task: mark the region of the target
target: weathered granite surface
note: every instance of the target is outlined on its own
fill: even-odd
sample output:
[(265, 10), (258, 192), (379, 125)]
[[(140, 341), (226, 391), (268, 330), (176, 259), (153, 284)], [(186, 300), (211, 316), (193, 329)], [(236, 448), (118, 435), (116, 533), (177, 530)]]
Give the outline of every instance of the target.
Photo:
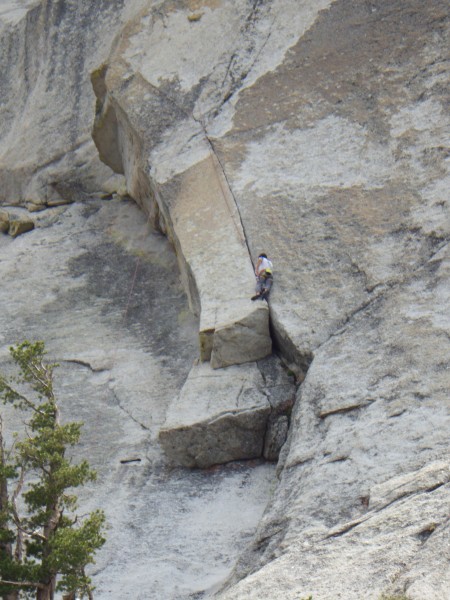
[(193, 367), (177, 399), (172, 402), (167, 412), (165, 423), (159, 434), (159, 440), (169, 460), (177, 465), (205, 468), (235, 460), (261, 458), (276, 461), (287, 437), (289, 423), (295, 395), (295, 383), (274, 355), (257, 363), (233, 366), (214, 371), (208, 363), (201, 363)]
[[(108, 525), (106, 545), (98, 555), (92, 572), (96, 599), (127, 598), (158, 600), (191, 597), (219, 583), (229, 574), (242, 546), (248, 544), (268, 500), (276, 466), (258, 461), (234, 464), (202, 472), (168, 468), (157, 439), (171, 401), (179, 394), (196, 354), (197, 321), (190, 312), (177, 269), (176, 257), (167, 239), (150, 229), (137, 206), (131, 201), (97, 200), (48, 209), (34, 214), (36, 229), (16, 238), (0, 233), (0, 372), (11, 369), (8, 346), (26, 339), (44, 339), (50, 358), (61, 365), (55, 372), (55, 384), (63, 419), (82, 420), (84, 425), (76, 459), (86, 458), (98, 472), (98, 481), (86, 488), (81, 496), (80, 515), (99, 507), (105, 509)], [(10, 432), (23, 430), (23, 415), (0, 406), (4, 427)]]
[[(271, 354), (272, 346), (269, 332), (267, 305), (254, 305), (250, 299), (254, 289), (254, 275), (239, 214), (220, 164), (200, 125), (190, 116), (187, 121), (184, 109), (143, 76), (143, 66), (131, 77), (127, 77), (134, 65), (128, 61), (130, 38), (149, 37), (145, 19), (160, 18), (157, 8), (152, 12), (128, 26), (107, 67), (93, 74), (93, 84), (97, 94), (97, 113), (93, 135), (102, 158), (113, 169), (125, 175), (129, 192), (147, 212), (152, 223), (168, 235), (176, 248), (183, 279), (193, 311), (200, 315), (199, 340), (201, 361), (210, 361), (213, 369), (257, 360)], [(162, 156), (155, 159), (151, 167), (147, 159), (153, 148), (173, 131), (176, 123), (179, 144), (194, 144), (192, 154), (200, 160), (194, 162), (190, 156), (178, 157), (170, 147), (173, 142), (169, 137), (169, 150), (162, 145)], [(171, 177), (153, 178), (150, 169), (175, 169), (179, 162), (179, 170)], [(123, 88), (124, 77), (128, 79), (127, 87)], [(154, 40), (150, 31), (149, 45)], [(162, 120), (161, 113), (169, 113)]]
[[(299, 365), (315, 356), (298, 398), (289, 447), (285, 447), (277, 496), (261, 523), (258, 535), (237, 569), (229, 590), (217, 596), (224, 599), (255, 598), (369, 598), (376, 600), (384, 593), (403, 594), (414, 600), (430, 597), (448, 600), (450, 534), (445, 514), (450, 492), (448, 478), (439, 476), (427, 486), (421, 482), (437, 460), (448, 471), (448, 452), (450, 372), (449, 265), (448, 144), (450, 126), (447, 105), (449, 18), (443, 2), (354, 3), (339, 1), (323, 11), (311, 29), (290, 50), (284, 62), (237, 97), (231, 126), (216, 144), (240, 209), (250, 248), (263, 245), (281, 267), (271, 299), (272, 326), (277, 341)], [(401, 476), (408, 478), (412, 486), (405, 498), (372, 506), (372, 498), (381, 484), (387, 497), (394, 494)]]
[[(318, 350), (298, 397), (289, 444), (280, 467), (280, 483), (274, 503), (261, 522), (257, 537), (235, 573), (239, 579), (247, 571), (258, 571), (223, 595), (225, 599), (266, 597), (275, 598), (290, 597), (290, 589), (306, 597), (364, 597), (378, 599), (384, 593), (403, 593), (415, 600), (428, 595), (443, 600), (448, 597), (448, 568), (449, 532), (445, 506), (450, 492), (448, 433), (450, 429), (449, 398), (449, 370), (450, 350), (448, 342), (449, 260), (448, 245), (407, 282), (394, 287), (364, 309)], [(345, 562), (352, 568), (343, 569)]]
[[(448, 431), (448, 319), (441, 308), (448, 303), (449, 288), (445, 278), (449, 232), (448, 201), (446, 194), (449, 118), (445, 111), (447, 70), (448, 12), (445, 3), (408, 1), (359, 3), (340, 0), (312, 7), (312, 3), (269, 3), (251, 7), (241, 3), (202, 5), (200, 21), (189, 21), (189, 11), (179, 7), (164, 14), (154, 11), (125, 30), (123, 42), (113, 55), (105, 80), (109, 104), (120, 107), (118, 119), (140, 141), (139, 160), (125, 161), (124, 170), (133, 195), (137, 162), (151, 182), (168, 230), (179, 180), (199, 168), (212, 151), (216, 155), (237, 207), (252, 257), (263, 248), (274, 260), (277, 275), (270, 306), (274, 339), (300, 380), (313, 360), (297, 402), (295, 423), (280, 471), (280, 487), (249, 552), (243, 558), (224, 598), (296, 598), (301, 594), (324, 598), (360, 598), (363, 589), (374, 599), (391, 590), (417, 595), (420, 584), (406, 575), (408, 564), (421, 564), (421, 542), (402, 538), (402, 525), (409, 512), (394, 506), (381, 510), (374, 529), (365, 521), (364, 562), (356, 562), (352, 542), (342, 545), (332, 532), (370, 509), (370, 489), (403, 473), (421, 472), (429, 463), (442, 458)], [(448, 491), (445, 483), (430, 501), (430, 512), (419, 510), (415, 527), (425, 527), (435, 513), (437, 540), (446, 533), (442, 501)], [(207, 52), (203, 60), (195, 60), (197, 43), (207, 43), (217, 21), (234, 27), (235, 36), (222, 34), (215, 49), (221, 59)], [(193, 46), (192, 60), (178, 61), (175, 52), (163, 53), (169, 40)], [(296, 14), (294, 38), (278, 36), (281, 19)], [(437, 598), (443, 591), (437, 569), (427, 584)], [(194, 209), (189, 219), (191, 235), (204, 224)], [(375, 535), (380, 521), (386, 523), (385, 550)], [(387, 551), (392, 518), (398, 526), (392, 534), (392, 551)], [(155, 63), (156, 46), (165, 56)]]
[(87, 194), (99, 191), (102, 180), (108, 176), (109, 171), (99, 160), (97, 151), (91, 137), (92, 117), (95, 101), (89, 75), (106, 57), (116, 34), (125, 21), (138, 11), (143, 4), (142, 0), (110, 0), (106, 2), (81, 2), (77, 0), (7, 0), (0, 3), (0, 86), (1, 92), (0, 115), (0, 203), (38, 205), (56, 201), (84, 199)]
[[(301, 383), (288, 442), (279, 465), (279, 485), (251, 544), (217, 598), (291, 600), (313, 595), (314, 600), (379, 600), (381, 594), (406, 594), (412, 600), (448, 600), (449, 530), (448, 526), (449, 338), (449, 267), (448, 144), (449, 24), (448, 3), (443, 0), (404, 0), (357, 2), (350, 0), (272, 0), (267, 2), (142, 0), (127, 13), (96, 3), (96, 17), (109, 26), (97, 31), (98, 51), (89, 62), (98, 103), (94, 136), (101, 158), (126, 177), (128, 191), (173, 243), (191, 306), (200, 316), (201, 358), (213, 358), (215, 332), (246, 319), (256, 308), (247, 301), (253, 286), (251, 259), (264, 250), (275, 264), (275, 283), (269, 303), (272, 339)], [(60, 162), (44, 162), (55, 142), (48, 132), (64, 110), (53, 110), (54, 95), (46, 95), (44, 85), (29, 92), (20, 61), (3, 54), (2, 69), (15, 92), (1, 108), (1, 180), (9, 201), (23, 201), (39, 180), (21, 165), (26, 130), (44, 173), (64, 167), (73, 147), (61, 137)], [(2, 32), (23, 40), (24, 23), (1, 14)], [(102, 35), (120, 30), (119, 18), (125, 23), (120, 36), (101, 45)], [(83, 112), (78, 130), (88, 131), (93, 120)], [(246, 349), (232, 361), (256, 359)], [(25, 243), (35, 231), (13, 240), (5, 236), (13, 244)], [(222, 270), (228, 255), (233, 266), (232, 276)], [(70, 198), (81, 199), (77, 185), (71, 185)], [(54, 10), (60, 4), (49, 1), (35, 4)], [(61, 101), (73, 107), (67, 98), (67, 88), (61, 88)], [(216, 366), (224, 366), (222, 344)], [(91, 173), (101, 180), (93, 157)], [(8, 308), (20, 315), (21, 302)], [(29, 100), (27, 113), (18, 100)]]
[(168, 458), (177, 464), (189, 467), (205, 467), (242, 458), (258, 458), (262, 456), (265, 433), (270, 405), (263, 391), (263, 380), (260, 372), (255, 364), (230, 367), (215, 371), (211, 369), (208, 363), (203, 363), (192, 369), (177, 401), (172, 403), (169, 408), (164, 426), (160, 433), (159, 438)]

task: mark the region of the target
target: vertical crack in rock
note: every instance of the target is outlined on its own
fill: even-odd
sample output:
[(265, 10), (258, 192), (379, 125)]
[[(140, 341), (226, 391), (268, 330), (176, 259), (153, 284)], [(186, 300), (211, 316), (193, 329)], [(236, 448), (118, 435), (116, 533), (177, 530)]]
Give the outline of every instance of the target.
[[(139, 117), (136, 106), (126, 107), (132, 86), (136, 88), (142, 83), (140, 78), (127, 79), (127, 95), (121, 98), (119, 89), (114, 95), (106, 91), (110, 67), (100, 69), (92, 80), (99, 100), (94, 135), (103, 159), (117, 170), (124, 170), (131, 194), (150, 215), (159, 214), (151, 220), (156, 224), (160, 223), (177, 250), (186, 290), (198, 294), (198, 299), (191, 296), (191, 306), (200, 305), (200, 358), (216, 369), (260, 359), (271, 353), (271, 338), (269, 330), (269, 312), (266, 304), (253, 304), (248, 300), (253, 291), (254, 276), (243, 222), (223, 165), (203, 122), (194, 117), (193, 121), (201, 128), (209, 157), (161, 185), (149, 175), (144, 159), (146, 134), (138, 130)], [(258, 455), (255, 449), (248, 450), (249, 443), (241, 439), (241, 450), (233, 440), (233, 450), (224, 452), (219, 456), (208, 448), (209, 458), (198, 458), (199, 450), (193, 451), (187, 447), (198, 444), (191, 439), (193, 423), (188, 418), (190, 433), (186, 433), (187, 424), (169, 416), (160, 435), (160, 441), (173, 462), (187, 466), (201, 466), (243, 458), (251, 458), (263, 454), (269, 460), (276, 460), (287, 433), (289, 418), (281, 409), (272, 405), (269, 427), (264, 427), (263, 446)], [(221, 278), (224, 255), (234, 269), (231, 277)], [(174, 403), (178, 407), (177, 416), (184, 413), (180, 408), (179, 401), (184, 405), (191, 394), (183, 391)], [(148, 93), (156, 92), (155, 101), (168, 96), (151, 85), (146, 87)], [(117, 131), (112, 138), (108, 134), (108, 114), (114, 115), (109, 120)], [(120, 161), (115, 159), (111, 142), (117, 146), (120, 138)], [(198, 142), (197, 133), (190, 133), (185, 147)], [(245, 412), (240, 410), (236, 425), (237, 429), (243, 429), (239, 422), (246, 419)], [(215, 418), (211, 415), (208, 422), (211, 429), (225, 417)], [(254, 408), (255, 428), (259, 428), (259, 409)], [(185, 107), (178, 106), (176, 110), (186, 119)], [(232, 392), (228, 399), (232, 406), (234, 402)], [(271, 405), (266, 398), (265, 413)], [(212, 280), (217, 272), (219, 276), (217, 283)], [(182, 456), (183, 452), (189, 456), (186, 460)], [(213, 219), (220, 217), (216, 226)], [(204, 433), (204, 425), (198, 430)], [(110, 161), (107, 152), (112, 152)], [(215, 247), (211, 253), (211, 243)]]
[[(240, 222), (235, 220), (238, 216), (235, 202), (222, 172), (218, 170), (216, 163), (217, 159), (210, 149), (204, 135), (202, 142), (207, 153), (204, 159), (162, 184), (151, 177), (145, 163), (146, 134), (144, 123), (140, 134), (132, 120), (136, 119), (137, 106), (130, 106), (128, 114), (126, 104), (130, 97), (130, 90), (121, 100), (125, 106), (118, 106), (115, 97), (104, 102), (103, 112), (113, 110), (118, 122), (121, 154), (130, 193), (150, 215), (158, 213), (163, 222), (162, 228), (174, 244), (179, 260), (185, 287), (191, 298), (191, 307), (200, 306), (200, 338), (202, 350), (201, 360), (211, 360), (215, 368), (256, 360), (270, 353), (271, 349), (267, 311), (255, 306), (250, 300), (253, 286), (253, 271)], [(105, 121), (97, 115), (94, 133), (96, 141), (109, 134), (104, 133)], [(224, 279), (223, 264), (224, 255), (235, 270), (233, 276)], [(257, 337), (239, 327), (240, 321), (244, 323), (250, 319), (254, 322)], [(107, 161), (104, 142), (99, 142), (103, 159)], [(206, 331), (212, 343), (205, 344), (202, 340), (205, 336)], [(140, 81), (132, 81), (129, 86), (140, 86)], [(199, 296), (192, 298), (192, 291)], [(159, 102), (157, 94), (154, 101)], [(104, 77), (108, 80), (107, 72)]]
[(143, 430), (150, 431), (150, 428), (145, 425), (137, 419), (134, 416), (122, 403), (117, 393), (114, 389), (110, 387), (112, 393), (114, 398), (115, 398), (116, 404), (119, 409), (124, 412), (125, 415), (142, 428)]
[(287, 438), (290, 422), (290, 415), (295, 402), (297, 387), (293, 380), (293, 375), (288, 375), (288, 370), (282, 363), (279, 358), (274, 355), (257, 363), (262, 379), (262, 392), (266, 397), (270, 406), (270, 412), (268, 416), (264, 437), (263, 452), (263, 456), (266, 460), (273, 461), (278, 460), (281, 449), (285, 443)]
[[(12, 205), (27, 199), (32, 210), (56, 203), (85, 201), (87, 190), (96, 191), (110, 171), (100, 164), (89, 137), (91, 99), (83, 73), (106, 59), (110, 41), (115, 38), (108, 65), (93, 73), (92, 84), (98, 99), (94, 134), (102, 160), (125, 176), (129, 193), (176, 248), (182, 279), (193, 309), (199, 316), (200, 358), (168, 412), (160, 442), (175, 463), (203, 467), (245, 457), (276, 459), (291, 418), (293, 423), (278, 466), (280, 484), (249, 551), (245, 552), (224, 599), (283, 599), (287, 596), (360, 599), (369, 589), (375, 598), (394, 586), (412, 597), (447, 597), (450, 584), (444, 548), (448, 541), (448, 289), (448, 113), (448, 3), (443, 0), (304, 1), (155, 2), (41, 2), (5, 2), (0, 17), (6, 50), (0, 59), (2, 84), (0, 197)], [(131, 357), (132, 373), (146, 369), (149, 347), (157, 357), (168, 342), (156, 319), (150, 336), (147, 315), (157, 305), (169, 309), (170, 293), (132, 307), (128, 332), (146, 345), (142, 364)], [(250, 252), (266, 250), (274, 259), (278, 274), (269, 309), (249, 302), (254, 283)], [(35, 332), (58, 311), (73, 315), (73, 297), (39, 286), (38, 311), (30, 309), (27, 324)], [(146, 420), (145, 388), (136, 395), (110, 381), (118, 408), (127, 414), (126, 426), (136, 434), (143, 426), (128, 410)], [(92, 308), (96, 326), (104, 325), (124, 280), (118, 274), (113, 285), (103, 282), (105, 300)], [(112, 249), (95, 244), (90, 255), (78, 262), (79, 274), (94, 269), (99, 280)], [(296, 386), (275, 370), (283, 367), (270, 355), (273, 341), (300, 383), (310, 369), (291, 416)], [(18, 300), (25, 282), (10, 277), (3, 290), (7, 316), (22, 310)], [(178, 352), (186, 369), (193, 359), (174, 337), (169, 380), (179, 377)], [(31, 272), (30, 254), (15, 255), (24, 281)], [(95, 362), (78, 353), (67, 361), (98, 372)], [(148, 547), (143, 545), (142, 573), (148, 574)], [(149, 269), (142, 288), (147, 293), (156, 270)], [(42, 264), (56, 268), (55, 247)], [(5, 245), (11, 251), (27, 241), (23, 237)], [(191, 21), (188, 9), (200, 6), (203, 12)], [(165, 407), (173, 388), (164, 379)], [(105, 377), (96, 376), (100, 397)], [(70, 233), (56, 247), (65, 251)], [(164, 422), (164, 408), (160, 407), (157, 422)], [(20, 320), (16, 332), (29, 330)], [(50, 233), (38, 227), (32, 236)], [(118, 423), (122, 413), (111, 410)], [(125, 493), (115, 482), (114, 492)]]
[[(206, 365), (194, 368), (174, 406), (169, 412), (160, 439), (168, 457), (175, 463), (187, 466), (204, 466), (232, 460), (262, 456), (262, 427), (270, 407), (267, 401), (258, 391), (251, 392), (251, 381), (254, 377), (253, 367), (243, 365), (241, 372), (247, 381), (244, 391), (235, 396), (233, 389), (233, 365), (253, 362), (271, 353), (268, 306), (250, 302), (254, 284), (254, 276), (241, 217), (224, 169), (203, 123), (195, 118), (180, 94), (180, 101), (173, 102), (173, 90), (148, 83), (140, 76), (130, 77), (128, 71), (122, 71), (121, 61), (110, 61), (107, 69), (102, 69), (96, 74), (94, 86), (98, 99), (94, 136), (103, 160), (125, 174), (130, 194), (148, 214), (173, 243), (177, 253), (183, 281), (193, 308), (198, 307), (200, 315), (200, 358)], [(192, 385), (198, 395), (198, 371), (202, 368), (202, 377), (208, 379), (211, 368), (221, 370), (223, 402), (209, 403), (210, 388), (204, 390), (205, 403), (200, 423), (196, 423), (189, 411), (189, 405), (199, 397), (192, 397)], [(184, 149), (182, 154), (167, 152), (162, 147), (161, 111), (182, 124), (175, 145)], [(149, 115), (141, 99), (144, 93), (149, 98), (153, 114)], [(171, 175), (165, 177), (161, 168), (167, 169), (168, 160), (173, 162)], [(223, 268), (224, 257), (234, 271), (228, 274)], [(194, 159), (189, 156), (185, 166), (183, 152), (188, 152)], [(120, 83), (127, 76), (126, 91)], [(242, 404), (238, 411), (231, 410), (237, 403)], [(195, 158), (196, 152), (201, 154), (200, 159)]]
[(206, 140), (215, 165), (217, 165), (220, 170), (220, 175), (218, 172), (218, 177), (221, 183), (223, 179), (226, 186), (226, 191), (223, 187), (222, 182), (221, 185), (226, 202), (229, 194), (233, 201), (233, 207), (230, 206), (230, 213), (233, 219), (235, 213), (240, 221), (236, 226), (238, 236), (241, 237), (243, 243), (246, 247), (251, 260), (251, 255), (246, 236), (243, 220), (231, 186), (228, 180), (225, 169), (215, 148), (211, 138), (208, 134), (204, 120), (201, 118), (196, 118), (194, 115), (194, 120), (200, 125), (205, 139)]

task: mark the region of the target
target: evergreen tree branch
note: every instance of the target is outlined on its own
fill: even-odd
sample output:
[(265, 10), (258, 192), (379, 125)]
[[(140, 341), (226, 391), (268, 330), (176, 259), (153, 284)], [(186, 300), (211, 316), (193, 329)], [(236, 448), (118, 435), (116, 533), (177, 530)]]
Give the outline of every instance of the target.
[(25, 581), (23, 581), (19, 582), (0, 579), (0, 585), (6, 585), (15, 587), (24, 588), (32, 587), (38, 589), (45, 589), (46, 585), (39, 582)]
[(13, 404), (18, 401), (23, 403), (29, 408), (38, 414), (43, 415), (43, 411), (39, 409), (36, 405), (25, 396), (21, 394), (15, 389), (2, 377), (0, 377), (0, 393), (4, 393), (4, 401)]
[[(10, 349), (13, 358), (20, 371), (20, 376), (13, 381), (28, 385), (38, 396), (34, 402), (15, 389), (6, 378), (0, 375), (0, 396), (4, 402), (22, 410), (31, 409), (33, 414), (25, 426), (25, 435), (15, 446), (11, 460), (5, 456), (0, 424), (0, 452), (1, 482), (4, 486), (2, 524), (5, 542), (10, 544), (10, 552), (5, 555), (6, 545), (2, 548), (4, 557), (0, 554), (0, 585), (7, 588), (3, 597), (7, 600), (17, 600), (23, 589), (28, 597), (35, 594), (35, 600), (53, 600), (57, 589), (68, 592), (68, 597), (73, 598), (78, 594), (93, 600), (91, 581), (84, 568), (93, 561), (94, 553), (104, 544), (104, 512), (98, 510), (80, 517), (72, 512), (76, 507), (76, 496), (68, 492), (96, 478), (85, 459), (75, 466), (65, 455), (68, 448), (78, 444), (82, 423), (72, 422), (61, 426), (60, 413), (53, 390), (53, 370), (58, 365), (44, 363), (45, 350), (43, 342), (24, 342)], [(10, 478), (16, 482), (12, 497), (8, 497), (7, 483)], [(19, 509), (23, 501), (26, 516), (21, 517)], [(13, 543), (16, 550), (12, 554)]]

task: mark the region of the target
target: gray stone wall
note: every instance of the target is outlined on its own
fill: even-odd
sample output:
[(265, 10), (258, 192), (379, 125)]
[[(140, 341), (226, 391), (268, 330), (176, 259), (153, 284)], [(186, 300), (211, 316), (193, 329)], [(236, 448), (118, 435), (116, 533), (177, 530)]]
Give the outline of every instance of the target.
[[(286, 428), (290, 407), (280, 413), (269, 400), (278, 395), (268, 371), (253, 364), (270, 352), (270, 343), (283, 357), (299, 387), (288, 437), (278, 467), (279, 482), (254, 538), (217, 597), (226, 600), (249, 598), (379, 599), (382, 594), (405, 594), (412, 600), (448, 600), (449, 398), (449, 323), (448, 86), (449, 19), (447, 2), (411, 0), (356, 2), (348, 0), (241, 2), (143, 2), (128, 3), (14, 2), (0, 10), (2, 104), (0, 108), (0, 201), (11, 204), (85, 200), (87, 191), (98, 190), (110, 172), (99, 160), (89, 133), (96, 113), (94, 136), (101, 159), (125, 176), (127, 191), (144, 209), (147, 219), (167, 235), (173, 245), (191, 308), (199, 315), (199, 345), (191, 357), (202, 359), (174, 392), (153, 431), (181, 462), (202, 466), (230, 459), (238, 431), (246, 430), (249, 405), (259, 438), (248, 455), (270, 454), (272, 441)], [(249, 300), (253, 286), (252, 261), (264, 250), (275, 262), (275, 283), (268, 306), (256, 308)], [(135, 327), (154, 313), (137, 311)], [(281, 406), (292, 396), (292, 384), (281, 395)], [(96, 107), (89, 77), (91, 70), (98, 102)], [(9, 303), (19, 315), (24, 305)], [(20, 293), (11, 283), (11, 299)]]

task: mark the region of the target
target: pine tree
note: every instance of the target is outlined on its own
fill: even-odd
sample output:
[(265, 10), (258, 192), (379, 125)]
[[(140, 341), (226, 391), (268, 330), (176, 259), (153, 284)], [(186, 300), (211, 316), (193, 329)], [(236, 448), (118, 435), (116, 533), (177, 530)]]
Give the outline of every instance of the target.
[[(61, 423), (60, 412), (54, 393), (53, 372), (58, 365), (46, 362), (44, 342), (24, 342), (10, 349), (13, 360), (19, 369), (19, 377), (12, 380), (0, 375), (0, 399), (31, 415), (27, 424), (27, 436), (14, 444), (10, 452), (6, 451), (0, 422), (0, 594), (4, 600), (18, 600), (21, 596), (38, 600), (53, 600), (56, 589), (67, 592), (67, 598), (84, 597), (93, 598), (91, 581), (85, 571), (87, 565), (94, 562), (94, 554), (104, 543), (104, 514), (99, 509), (81, 520), (76, 514), (77, 498), (73, 490), (95, 479), (96, 475), (85, 460), (75, 465), (66, 455), (67, 450), (78, 443), (82, 426), (80, 422)], [(25, 386), (32, 392), (32, 396), (21, 392)], [(19, 505), (23, 507), (20, 515)]]

